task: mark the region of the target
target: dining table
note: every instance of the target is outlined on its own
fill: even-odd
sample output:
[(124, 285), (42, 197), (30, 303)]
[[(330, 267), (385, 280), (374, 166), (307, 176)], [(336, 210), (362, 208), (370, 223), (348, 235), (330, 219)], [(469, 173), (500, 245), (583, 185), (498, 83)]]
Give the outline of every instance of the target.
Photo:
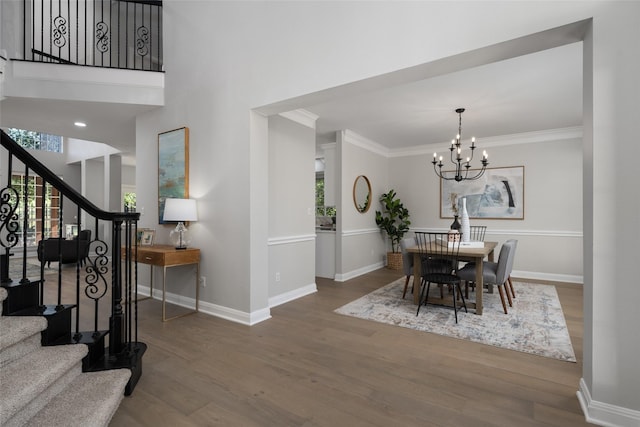
[[(484, 247), (465, 247), (462, 243), (459, 248), (459, 261), (466, 262), (475, 262), (475, 274), (476, 292), (475, 303), (468, 304), (475, 309), (475, 313), (480, 316), (483, 311), (483, 304), (482, 299), (483, 295), (483, 269), (485, 257), (490, 262), (494, 262), (494, 250), (499, 242), (484, 242)], [(414, 254), (413, 270), (414, 280), (413, 302), (417, 305), (420, 303), (420, 287), (422, 274), (421, 269), (421, 257), (422, 253), (418, 245), (407, 248), (407, 252)], [(428, 255), (430, 251), (428, 246), (425, 250)], [(417, 282), (418, 287), (414, 287)]]

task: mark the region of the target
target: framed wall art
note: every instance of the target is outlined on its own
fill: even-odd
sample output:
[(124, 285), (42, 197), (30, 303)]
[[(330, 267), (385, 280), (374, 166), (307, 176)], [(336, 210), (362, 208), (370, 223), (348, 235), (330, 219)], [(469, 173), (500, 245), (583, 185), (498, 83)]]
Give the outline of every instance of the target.
[(524, 166), (513, 166), (515, 167), (487, 168), (483, 176), (476, 180), (457, 182), (453, 180), (440, 180), (440, 218), (452, 218), (460, 212), (462, 204), (462, 197), (466, 198), (466, 208), (470, 218), (495, 219), (524, 219)]
[(159, 224), (163, 224), (164, 206), (166, 198), (188, 198), (189, 194), (188, 189), (189, 179), (188, 175), (189, 167), (189, 131), (187, 127), (180, 128), (158, 134), (158, 206)]

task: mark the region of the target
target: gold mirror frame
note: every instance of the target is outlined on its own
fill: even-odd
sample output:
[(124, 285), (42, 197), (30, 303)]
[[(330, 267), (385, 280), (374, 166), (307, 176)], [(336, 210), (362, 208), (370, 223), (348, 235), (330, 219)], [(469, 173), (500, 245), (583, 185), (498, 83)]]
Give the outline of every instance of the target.
[(371, 186), (370, 182), (367, 177), (363, 175), (359, 175), (354, 181), (353, 190), (353, 197), (354, 205), (357, 211), (361, 213), (366, 213), (369, 209), (371, 205)]

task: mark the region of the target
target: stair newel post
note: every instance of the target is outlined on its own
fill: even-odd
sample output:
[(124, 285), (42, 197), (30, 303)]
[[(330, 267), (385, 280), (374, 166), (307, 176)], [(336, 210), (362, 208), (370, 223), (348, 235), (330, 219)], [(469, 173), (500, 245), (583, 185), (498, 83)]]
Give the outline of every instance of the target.
[(121, 233), (122, 219), (118, 219), (112, 221), (112, 314), (110, 318), (109, 347), (109, 353), (110, 357), (114, 357), (124, 349), (124, 334), (125, 332), (124, 317), (122, 305), (122, 274), (121, 251)]
[[(131, 284), (132, 279), (131, 262), (125, 262), (126, 267), (125, 270), (125, 283), (127, 295), (127, 341), (131, 351), (132, 331), (132, 310), (132, 303), (134, 296), (132, 293), (132, 288)], [(127, 253), (130, 253), (132, 245), (132, 220), (125, 220), (125, 248)], [(125, 212), (129, 212), (129, 208), (125, 208)]]

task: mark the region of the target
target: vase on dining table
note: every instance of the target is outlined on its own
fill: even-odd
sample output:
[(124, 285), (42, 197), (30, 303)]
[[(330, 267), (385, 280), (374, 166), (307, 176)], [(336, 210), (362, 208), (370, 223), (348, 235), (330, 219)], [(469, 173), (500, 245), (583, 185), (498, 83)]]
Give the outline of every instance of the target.
[(457, 215), (458, 214), (454, 215), (454, 220), (450, 227), (451, 230), (460, 230), (461, 226), (460, 222), (458, 220), (459, 216)]
[(463, 242), (470, 242), (470, 226), (468, 213), (466, 207), (466, 198), (462, 198), (462, 207), (461, 224), (460, 231), (462, 235), (460, 240)]

